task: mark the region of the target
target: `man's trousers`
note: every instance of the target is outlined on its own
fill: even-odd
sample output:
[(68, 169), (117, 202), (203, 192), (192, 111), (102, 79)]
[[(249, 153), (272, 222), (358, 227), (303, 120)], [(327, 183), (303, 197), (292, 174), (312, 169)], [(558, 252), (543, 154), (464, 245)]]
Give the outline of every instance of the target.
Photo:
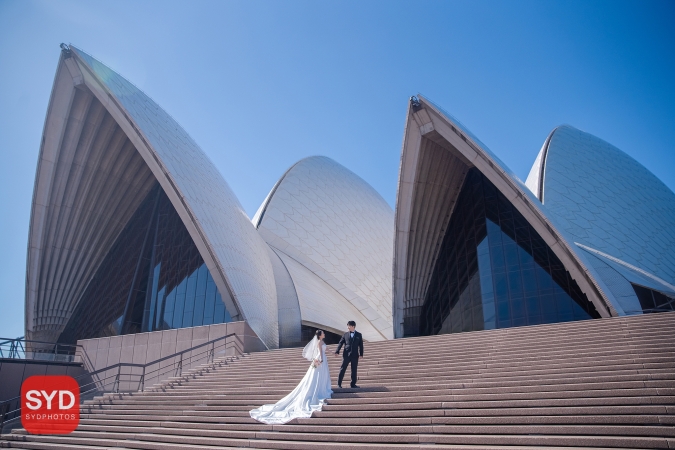
[(347, 366), (351, 364), (351, 381), (350, 386), (355, 386), (357, 382), (357, 374), (358, 362), (359, 358), (357, 353), (350, 355), (346, 355), (343, 351), (343, 362), (341, 366), (338, 378), (338, 385), (341, 385), (347, 368)]

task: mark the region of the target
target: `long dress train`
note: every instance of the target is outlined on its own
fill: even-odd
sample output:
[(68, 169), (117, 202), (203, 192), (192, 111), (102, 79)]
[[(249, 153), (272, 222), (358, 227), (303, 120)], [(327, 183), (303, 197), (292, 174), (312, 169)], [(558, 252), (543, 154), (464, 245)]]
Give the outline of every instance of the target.
[(326, 345), (322, 342), (312, 352), (313, 359), (319, 360), (320, 364), (315, 369), (311, 364), (306, 373), (295, 389), (275, 404), (267, 404), (250, 411), (250, 416), (256, 420), (268, 424), (284, 424), (296, 418), (310, 418), (313, 412), (321, 410), (325, 400), (332, 396), (330, 373), (325, 355)]

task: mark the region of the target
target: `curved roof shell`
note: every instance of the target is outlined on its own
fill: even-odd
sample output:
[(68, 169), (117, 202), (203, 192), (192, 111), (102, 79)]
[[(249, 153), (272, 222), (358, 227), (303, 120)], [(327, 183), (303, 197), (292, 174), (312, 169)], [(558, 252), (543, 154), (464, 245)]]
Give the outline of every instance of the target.
[(174, 119), (134, 85), (83, 51), (72, 47), (62, 53), (50, 101), (40, 153), (32, 207), (27, 268), (26, 333), (34, 339), (53, 340), (64, 327), (91, 275), (102, 260), (117, 234), (156, 178), (183, 221), (207, 265), (228, 308), (235, 317), (245, 319), (269, 348), (278, 347), (276, 286), (266, 244), (258, 234), (229, 186), (202, 150)]
[(422, 307), (438, 252), (466, 174), (473, 166), (481, 171), (529, 222), (561, 261), (602, 317), (618, 314), (604, 283), (579, 249), (561, 228), (557, 227), (542, 204), (512, 171), (461, 123), (425, 98), (420, 96), (418, 101), (410, 103), (405, 132), (400, 166), (395, 219), (395, 242), (393, 296), (395, 337), (403, 337), (403, 311), (407, 308)]
[(382, 334), (373, 325), (360, 311), (339, 292), (305, 266), (286, 254), (278, 250), (272, 250), (277, 252), (292, 280), (296, 300), (299, 310), (297, 318), (302, 324), (312, 327), (320, 328), (340, 335), (345, 332), (347, 321), (355, 320), (358, 329), (366, 341), (378, 341), (383, 340)]
[(651, 172), (634, 159), (619, 149), (599, 138), (570, 126), (560, 126), (551, 133), (528, 178), (528, 186), (533, 186), (548, 212), (576, 243), (586, 246), (650, 273), (672, 285), (675, 279), (675, 194)]
[[(391, 314), (391, 273), (393, 249), (393, 211), (383, 198), (364, 180), (330, 158), (316, 156), (301, 160), (288, 170), (270, 192), (253, 219), (253, 223), (269, 245), (291, 258), (317, 277), (317, 285), (324, 286), (313, 290), (321, 293), (330, 288), (342, 297), (374, 327), (366, 339), (376, 340), (393, 338)], [(326, 301), (326, 308), (313, 310), (311, 323), (328, 324), (341, 331), (346, 324), (335, 325), (329, 307), (345, 309), (332, 301)], [(297, 285), (303, 319), (309, 312)], [(326, 316), (319, 321), (317, 314)], [(292, 278), (294, 273), (289, 266)]]

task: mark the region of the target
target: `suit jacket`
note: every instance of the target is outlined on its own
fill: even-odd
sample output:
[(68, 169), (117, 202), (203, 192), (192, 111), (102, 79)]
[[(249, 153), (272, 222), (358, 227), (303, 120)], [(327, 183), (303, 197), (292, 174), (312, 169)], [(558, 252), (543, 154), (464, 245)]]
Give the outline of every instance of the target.
[(344, 355), (350, 357), (357, 355), (363, 357), (363, 341), (361, 333), (357, 331), (354, 332), (354, 338), (351, 337), (351, 332), (347, 331), (342, 337), (339, 342), (336, 350), (336, 354), (339, 354), (341, 348), (344, 344)]

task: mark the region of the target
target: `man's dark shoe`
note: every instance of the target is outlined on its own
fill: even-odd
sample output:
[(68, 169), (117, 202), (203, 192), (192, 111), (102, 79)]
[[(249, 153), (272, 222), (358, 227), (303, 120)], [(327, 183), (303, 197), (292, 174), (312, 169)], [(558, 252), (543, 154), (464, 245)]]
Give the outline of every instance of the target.
[(338, 384), (338, 388), (342, 388), (341, 384)]
[(360, 387), (356, 385), (352, 385), (349, 387), (354, 388), (360, 388)]

